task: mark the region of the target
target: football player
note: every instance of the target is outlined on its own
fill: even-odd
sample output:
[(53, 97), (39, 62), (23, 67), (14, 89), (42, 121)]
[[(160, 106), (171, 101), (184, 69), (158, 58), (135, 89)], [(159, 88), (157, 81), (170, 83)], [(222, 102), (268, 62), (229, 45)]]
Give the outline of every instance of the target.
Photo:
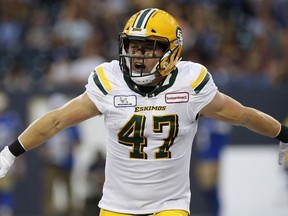
[(243, 126), (254, 132), (270, 137), (276, 138), (281, 141), (280, 158), (287, 149), (288, 129), (272, 117), (258, 110), (244, 106), (235, 100), (219, 91), (214, 83), (211, 75), (203, 65), (189, 61), (181, 61), (181, 52), (183, 45), (183, 39), (181, 29), (177, 21), (169, 14), (161, 9), (149, 8), (138, 12), (130, 18), (124, 28), (123, 32), (119, 34), (119, 61), (115, 60), (97, 66), (89, 77), (85, 92), (61, 107), (49, 112), (31, 124), (18, 138), (15, 142), (5, 147), (0, 156), (0, 173), (3, 177), (15, 160), (21, 154), (38, 146), (63, 129), (98, 115), (104, 115), (107, 136), (106, 143), (106, 169), (103, 196), (99, 204), (102, 216), (147, 215), (168, 216), (185, 216), (189, 215), (190, 190), (189, 185), (189, 171), (192, 142), (196, 132), (199, 117), (206, 117), (216, 119), (234, 125)]

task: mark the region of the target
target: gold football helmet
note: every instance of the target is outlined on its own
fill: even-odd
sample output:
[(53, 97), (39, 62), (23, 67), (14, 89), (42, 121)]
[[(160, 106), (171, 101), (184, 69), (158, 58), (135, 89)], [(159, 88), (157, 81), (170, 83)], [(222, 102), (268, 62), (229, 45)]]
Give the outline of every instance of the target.
[[(125, 75), (129, 77), (137, 84), (142, 85), (146, 85), (152, 82), (157, 78), (161, 76), (166, 76), (175, 68), (176, 64), (180, 59), (183, 43), (183, 38), (181, 30), (176, 19), (166, 12), (156, 8), (149, 8), (140, 11), (131, 17), (126, 24), (123, 31), (119, 35), (119, 61), (121, 69)], [(156, 46), (160, 46), (164, 53), (162, 56), (156, 56), (153, 51), (151, 55), (143, 55), (142, 60), (154, 58), (159, 59), (153, 68), (150, 73), (135, 73), (132, 71), (131, 60), (136, 57), (128, 53), (128, 46), (131, 40), (142, 41), (154, 41), (154, 51)]]

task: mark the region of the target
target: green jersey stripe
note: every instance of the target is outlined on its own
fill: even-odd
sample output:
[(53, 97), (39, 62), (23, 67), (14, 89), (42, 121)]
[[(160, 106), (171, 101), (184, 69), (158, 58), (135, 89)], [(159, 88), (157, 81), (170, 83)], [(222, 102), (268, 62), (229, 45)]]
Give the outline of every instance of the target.
[(105, 89), (101, 83), (99, 78), (96, 72), (97, 71), (94, 71), (93, 78), (94, 81), (97, 86), (104, 95), (107, 95), (108, 93)]
[(206, 75), (202, 81), (194, 90), (197, 95), (200, 91), (201, 91), (208, 81), (209, 81), (210, 77), (209, 73), (206, 73)]

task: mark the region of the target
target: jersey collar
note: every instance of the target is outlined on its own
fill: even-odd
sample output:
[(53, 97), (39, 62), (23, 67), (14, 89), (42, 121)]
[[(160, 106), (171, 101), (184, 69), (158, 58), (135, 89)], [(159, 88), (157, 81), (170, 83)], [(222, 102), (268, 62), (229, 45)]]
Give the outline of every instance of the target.
[(123, 76), (125, 81), (130, 89), (135, 92), (143, 96), (152, 97), (153, 97), (164, 91), (168, 88), (172, 86), (174, 83), (176, 79), (178, 72), (178, 68), (176, 68), (168, 75), (167, 76), (162, 84), (163, 85), (156, 86), (151, 92), (145, 93), (140, 91), (137, 86), (134, 82), (132, 82), (130, 78), (124, 75)]

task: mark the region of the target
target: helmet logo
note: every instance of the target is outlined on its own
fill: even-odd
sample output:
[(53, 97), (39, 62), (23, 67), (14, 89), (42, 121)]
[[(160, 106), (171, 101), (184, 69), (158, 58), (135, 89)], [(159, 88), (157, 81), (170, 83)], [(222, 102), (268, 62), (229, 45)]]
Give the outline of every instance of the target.
[(183, 43), (183, 37), (182, 30), (178, 27), (177, 26), (176, 30), (177, 44), (175, 45), (182, 45)]

